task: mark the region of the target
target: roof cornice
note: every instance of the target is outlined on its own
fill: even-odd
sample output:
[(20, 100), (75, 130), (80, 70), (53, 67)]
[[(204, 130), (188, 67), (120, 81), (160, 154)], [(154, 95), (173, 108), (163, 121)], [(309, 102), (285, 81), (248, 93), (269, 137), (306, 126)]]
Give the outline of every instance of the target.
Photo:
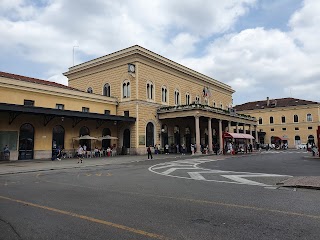
[(230, 86), (217, 80), (207, 76), (189, 68), (182, 65), (162, 56), (149, 50), (137, 45), (130, 47), (110, 54), (94, 59), (78, 65), (69, 68), (69, 71), (62, 74), (68, 77), (70, 75), (81, 71), (117, 60), (127, 57), (138, 56), (142, 56), (152, 60), (166, 66), (201, 80), (206, 82), (217, 86), (229, 91), (232, 93), (236, 92)]

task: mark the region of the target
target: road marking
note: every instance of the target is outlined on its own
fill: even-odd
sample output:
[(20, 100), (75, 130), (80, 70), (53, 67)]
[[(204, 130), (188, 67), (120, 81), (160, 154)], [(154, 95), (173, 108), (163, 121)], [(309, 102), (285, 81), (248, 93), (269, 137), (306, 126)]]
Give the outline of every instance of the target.
[[(198, 167), (199, 164), (209, 162), (218, 161), (211, 159), (191, 159), (189, 160), (181, 160), (164, 163), (159, 164), (149, 167), (149, 171), (158, 174), (171, 177), (186, 179), (200, 180), (204, 181), (226, 183), (237, 184), (259, 186), (266, 187), (270, 187), (274, 186), (255, 181), (247, 179), (245, 178), (278, 177), (292, 177), (288, 175), (269, 174), (263, 173), (239, 172), (208, 169)], [(221, 177), (227, 179), (225, 180), (210, 179), (210, 177)], [(188, 174), (190, 177), (183, 176), (179, 176), (179, 174)], [(193, 169), (195, 171), (189, 171)], [(209, 179), (205, 178), (208, 177)]]
[(63, 185), (76, 187), (80, 188), (84, 188), (115, 193), (126, 194), (142, 196), (144, 196), (152, 198), (157, 198), (170, 199), (180, 201), (186, 201), (194, 203), (205, 204), (215, 205), (219, 206), (230, 207), (234, 208), (247, 209), (264, 212), (268, 212), (281, 214), (285, 215), (296, 216), (315, 219), (320, 220), (320, 215), (311, 215), (302, 213), (285, 211), (281, 210), (272, 209), (250, 206), (244, 205), (240, 205), (229, 203), (225, 203), (213, 201), (185, 198), (181, 198), (169, 196), (152, 194), (147, 193), (143, 193), (124, 191), (111, 190), (107, 190), (104, 188), (99, 188), (74, 184), (64, 183), (44, 180), (42, 181), (54, 184), (59, 184)]
[(95, 174), (95, 175), (100, 177), (102, 174), (103, 173), (99, 173)]
[(36, 204), (29, 202), (21, 200), (11, 198), (3, 196), (0, 196), (0, 199), (6, 200), (19, 203), (37, 208), (43, 209), (61, 214), (70, 216), (78, 218), (92, 222), (97, 223), (115, 228), (116, 228), (130, 232), (148, 237), (156, 239), (168, 239), (167, 237), (160, 235), (148, 232), (142, 230), (129, 227), (128, 227), (124, 225), (118, 224), (103, 220), (90, 217), (83, 215), (78, 214), (71, 212), (58, 209), (45, 206)]

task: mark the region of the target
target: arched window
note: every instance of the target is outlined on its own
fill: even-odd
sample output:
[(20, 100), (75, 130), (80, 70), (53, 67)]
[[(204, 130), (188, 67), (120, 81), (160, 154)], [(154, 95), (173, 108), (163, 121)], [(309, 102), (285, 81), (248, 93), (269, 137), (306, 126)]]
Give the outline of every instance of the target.
[(274, 119), (273, 116), (270, 116), (270, 124), (273, 124), (274, 123)]
[(216, 103), (217, 102), (213, 101), (213, 107), (216, 107)]
[(123, 93), (123, 98), (129, 98), (131, 93), (130, 93), (131, 91), (130, 86), (130, 82), (126, 80), (126, 82), (125, 80), (122, 87)]
[(162, 98), (162, 102), (167, 103), (167, 88), (164, 86), (162, 86), (162, 93), (161, 94)]
[(154, 146), (154, 127), (153, 123), (149, 122), (146, 127), (146, 146)]
[(200, 101), (200, 97), (198, 96), (195, 97), (195, 102), (196, 104), (200, 104), (201, 102)]
[(111, 96), (110, 85), (107, 83), (106, 83), (103, 88), (103, 95), (109, 97)]
[(147, 94), (147, 99), (153, 99), (153, 84), (149, 82), (149, 84), (148, 82), (146, 88)]
[(93, 91), (92, 87), (88, 87), (87, 92), (89, 93), (93, 93)]
[(34, 147), (34, 128), (31, 124), (27, 123), (25, 123), (20, 127), (19, 138), (19, 154), (18, 159), (21, 160), (29, 159), (33, 159)]
[(298, 119), (298, 115), (294, 115), (294, 121), (295, 123), (299, 121)]
[(307, 116), (307, 120), (308, 122), (312, 122), (312, 114), (308, 113)]
[(223, 105), (221, 101), (220, 104), (220, 108), (223, 109)]
[(259, 117), (259, 124), (262, 124), (263, 122), (261, 117)]
[(175, 92), (175, 105), (179, 105), (180, 103), (180, 95), (179, 90), (176, 89)]
[(188, 93), (186, 93), (186, 103), (184, 104), (189, 105), (190, 103), (190, 94)]
[[(102, 142), (102, 146), (105, 150), (106, 149), (111, 146), (111, 140), (109, 139), (103, 139)], [(103, 137), (108, 135), (111, 136), (111, 132), (109, 128), (104, 128), (102, 132), (102, 135)]]
[(61, 147), (61, 149), (64, 149), (64, 142), (65, 132), (64, 128), (60, 125), (58, 125), (53, 128), (52, 139), (52, 150), (54, 151), (57, 147)]
[(90, 131), (89, 131), (88, 127), (84, 126), (80, 128), (79, 134), (80, 138), (81, 136), (90, 135)]
[(282, 116), (281, 118), (281, 122), (284, 123), (286, 122), (286, 120), (285, 116)]
[(297, 146), (301, 144), (301, 140), (300, 136), (295, 136), (295, 145)]

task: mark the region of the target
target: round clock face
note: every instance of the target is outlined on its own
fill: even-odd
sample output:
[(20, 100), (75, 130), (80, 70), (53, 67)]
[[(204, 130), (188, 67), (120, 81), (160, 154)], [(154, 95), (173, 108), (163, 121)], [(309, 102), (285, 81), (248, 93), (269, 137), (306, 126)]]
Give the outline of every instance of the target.
[(134, 73), (135, 69), (134, 65), (130, 65), (130, 67), (129, 68), (132, 73), (133, 71)]

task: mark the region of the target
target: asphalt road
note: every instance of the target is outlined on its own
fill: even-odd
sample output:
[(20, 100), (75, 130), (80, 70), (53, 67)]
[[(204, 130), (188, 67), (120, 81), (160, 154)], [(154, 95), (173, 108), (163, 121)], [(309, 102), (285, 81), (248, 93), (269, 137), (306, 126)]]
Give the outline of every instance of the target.
[(275, 188), (274, 184), (278, 181), (292, 176), (320, 175), (320, 162), (303, 159), (303, 153), (289, 152), (281, 153), (268, 153), (259, 155), (245, 156), (215, 161), (209, 156), (183, 160), (170, 159), (78, 169), (9, 175), (0, 175), (0, 239), (197, 239), (320, 239), (320, 190)]

